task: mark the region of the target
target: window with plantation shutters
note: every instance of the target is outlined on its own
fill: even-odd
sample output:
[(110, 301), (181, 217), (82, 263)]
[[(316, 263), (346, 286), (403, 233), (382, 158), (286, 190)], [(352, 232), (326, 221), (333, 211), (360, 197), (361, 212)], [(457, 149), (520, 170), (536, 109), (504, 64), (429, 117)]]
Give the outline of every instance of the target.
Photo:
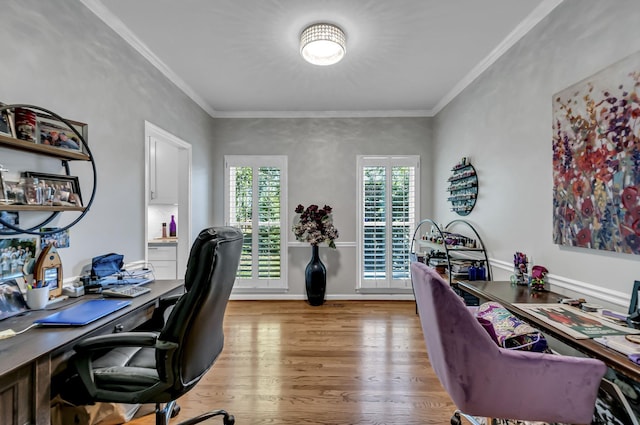
[(358, 247), (358, 289), (388, 289), (392, 288), (403, 289), (411, 288), (409, 269), (410, 244), (416, 224), (419, 202), (419, 156), (359, 156), (358, 161)]
[(244, 243), (236, 280), (235, 288), (262, 289), (287, 289), (285, 237), (287, 219), (286, 214), (286, 156), (225, 156), (225, 224), (240, 228), (244, 236)]

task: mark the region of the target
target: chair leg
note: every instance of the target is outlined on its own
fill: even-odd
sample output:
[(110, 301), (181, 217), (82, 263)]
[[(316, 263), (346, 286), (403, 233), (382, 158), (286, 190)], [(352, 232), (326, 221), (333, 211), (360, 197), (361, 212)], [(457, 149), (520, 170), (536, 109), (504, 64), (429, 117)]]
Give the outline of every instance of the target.
[(223, 415), (223, 425), (235, 425), (235, 417), (224, 410), (216, 410), (214, 411), (208, 412), (199, 416), (193, 418), (180, 423), (179, 425), (192, 425), (200, 423), (208, 419), (216, 416)]
[(472, 425), (482, 425), (475, 417), (464, 413), (459, 410), (456, 410), (453, 415), (450, 421), (451, 425), (462, 425), (462, 423), (461, 416), (468, 420)]
[(156, 419), (156, 425), (168, 425), (171, 418), (175, 417), (179, 413), (180, 409), (175, 400), (166, 403), (162, 408), (162, 403), (156, 403), (155, 415)]

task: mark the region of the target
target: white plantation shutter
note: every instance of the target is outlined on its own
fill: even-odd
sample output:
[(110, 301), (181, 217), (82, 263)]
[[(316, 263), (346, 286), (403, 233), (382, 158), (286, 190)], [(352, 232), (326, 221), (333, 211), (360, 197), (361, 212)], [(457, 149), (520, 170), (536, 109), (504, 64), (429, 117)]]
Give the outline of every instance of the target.
[(285, 248), (286, 222), (286, 156), (225, 156), (225, 221), (228, 225), (240, 228), (244, 236), (244, 243), (235, 288), (266, 289), (286, 289), (286, 252)]
[(419, 156), (391, 156), (387, 157), (358, 157), (359, 191), (358, 195), (359, 205), (359, 280), (358, 285), (359, 289), (410, 288), (409, 259), (410, 243), (416, 223), (419, 189)]

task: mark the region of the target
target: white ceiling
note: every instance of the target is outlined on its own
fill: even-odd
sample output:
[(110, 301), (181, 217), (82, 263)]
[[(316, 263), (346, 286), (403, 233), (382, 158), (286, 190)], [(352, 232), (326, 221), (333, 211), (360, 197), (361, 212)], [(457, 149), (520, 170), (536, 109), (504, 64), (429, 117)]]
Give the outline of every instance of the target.
[[(563, 0), (208, 0), (80, 0), (146, 57), (211, 115), (217, 117), (377, 116), (433, 116)], [(308, 24), (321, 21), (337, 24), (345, 31), (347, 38), (347, 55), (340, 63), (327, 67), (314, 66), (304, 61), (299, 54), (299, 35)]]

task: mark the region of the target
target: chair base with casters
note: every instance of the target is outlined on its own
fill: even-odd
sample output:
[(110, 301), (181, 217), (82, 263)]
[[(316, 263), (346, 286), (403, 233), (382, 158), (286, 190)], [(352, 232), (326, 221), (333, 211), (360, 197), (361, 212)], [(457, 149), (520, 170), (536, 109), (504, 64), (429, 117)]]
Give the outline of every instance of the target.
[[(76, 405), (106, 402), (137, 404), (155, 404), (156, 425), (168, 425), (170, 419), (180, 411), (175, 401), (191, 390), (212, 367), (222, 351), (224, 343), (223, 322), (226, 308), (235, 279), (243, 243), (243, 236), (240, 230), (232, 227), (215, 227), (201, 231), (190, 251), (184, 282), (185, 294), (163, 299), (148, 326), (133, 332), (123, 332), (86, 338), (74, 346), (75, 353), (69, 361), (71, 373), (62, 390), (62, 398)], [(196, 424), (221, 415), (224, 425), (234, 425), (235, 418), (224, 410), (214, 410), (184, 421), (180, 425)]]
[[(170, 419), (178, 415), (180, 408), (174, 399), (163, 406), (161, 403), (157, 403), (155, 412), (156, 418), (156, 425), (168, 425)], [(197, 424), (214, 417), (219, 416), (223, 416), (223, 425), (235, 425), (235, 417), (224, 410), (214, 410), (200, 415), (177, 424), (175, 425), (192, 425)]]

